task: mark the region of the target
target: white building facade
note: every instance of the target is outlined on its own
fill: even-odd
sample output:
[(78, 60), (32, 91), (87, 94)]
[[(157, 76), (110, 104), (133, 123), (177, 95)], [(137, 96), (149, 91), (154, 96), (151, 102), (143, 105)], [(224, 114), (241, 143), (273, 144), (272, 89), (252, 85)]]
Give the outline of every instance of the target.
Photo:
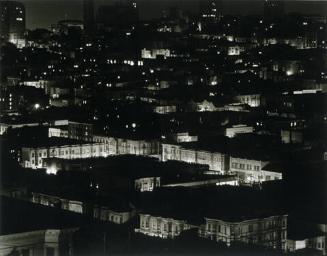
[(287, 215), (279, 215), (277, 216), (273, 216), (257, 219), (252, 219), (236, 222), (230, 222), (218, 219), (206, 218), (206, 223), (199, 230), (199, 235), (202, 237), (217, 241), (226, 243), (229, 247), (234, 242), (241, 242), (249, 244), (254, 244), (285, 251), (286, 250), (287, 232)]
[(229, 171), (229, 156), (218, 152), (213, 152), (201, 150), (190, 148), (184, 148), (180, 145), (171, 144), (167, 144), (163, 143), (162, 146), (162, 161), (174, 160), (189, 163), (193, 163), (197, 164), (208, 165), (210, 170), (215, 171), (218, 173), (224, 174)]
[(167, 239), (168, 238), (174, 238), (178, 236), (179, 236), (182, 231), (191, 229), (192, 225), (188, 224), (186, 221), (182, 220), (178, 220), (171, 218), (166, 218), (158, 216), (154, 216), (147, 214), (140, 214), (140, 227), (136, 229), (135, 228), (135, 232), (141, 233), (148, 236), (153, 236)]
[(279, 180), (282, 179), (282, 173), (280, 172), (275, 172), (263, 170), (263, 168), (270, 162), (264, 161), (244, 158), (234, 157), (230, 156), (230, 172), (238, 175), (240, 182), (247, 183), (259, 183), (265, 181), (275, 180)]

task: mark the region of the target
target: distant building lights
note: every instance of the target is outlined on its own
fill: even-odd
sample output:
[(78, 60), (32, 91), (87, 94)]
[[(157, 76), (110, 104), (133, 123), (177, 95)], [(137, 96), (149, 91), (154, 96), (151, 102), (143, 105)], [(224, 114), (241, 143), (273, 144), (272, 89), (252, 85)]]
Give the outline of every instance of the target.
[(34, 109), (37, 110), (40, 108), (40, 104), (39, 103), (35, 103), (37, 104), (34, 104)]
[(52, 166), (50, 168), (49, 166), (46, 170), (46, 173), (49, 174), (57, 174), (58, 169), (57, 171), (56, 167)]

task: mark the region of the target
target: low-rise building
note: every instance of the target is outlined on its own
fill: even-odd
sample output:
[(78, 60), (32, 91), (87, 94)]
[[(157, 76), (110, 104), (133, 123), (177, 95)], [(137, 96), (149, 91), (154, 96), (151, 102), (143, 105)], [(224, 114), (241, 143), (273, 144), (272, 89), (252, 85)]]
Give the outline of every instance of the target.
[(306, 238), (288, 238), (287, 241), (287, 250), (290, 252), (294, 252), (299, 250), (308, 249), (314, 249), (322, 252), (322, 255), (326, 255), (325, 242), (325, 236), (323, 235), (315, 235), (317, 236), (313, 236)]
[(145, 178), (140, 178), (135, 180), (135, 190), (138, 191), (142, 192), (149, 191), (149, 192), (154, 190), (156, 187), (160, 187), (160, 177), (143, 177)]
[(268, 161), (264, 161), (259, 159), (255, 159), (247, 157), (238, 157), (230, 156), (230, 172), (238, 175), (240, 182), (249, 183), (259, 183), (264, 181), (277, 180), (282, 179), (282, 174), (281, 169), (272, 168), (268, 167), (272, 165)]
[(181, 161), (183, 162), (200, 164), (204, 165), (208, 165), (210, 170), (212, 170), (224, 174), (229, 171), (229, 158), (226, 154), (218, 152), (200, 149), (196, 147), (188, 147), (187, 143), (183, 144), (174, 144), (162, 143), (162, 161), (173, 160)]
[(182, 231), (191, 229), (193, 226), (189, 224), (184, 220), (179, 220), (171, 218), (168, 218), (146, 214), (139, 214), (140, 227), (136, 229), (135, 228), (135, 232), (145, 234), (143, 235), (152, 236), (168, 239), (166, 238), (174, 238), (178, 236), (179, 236)]
[(110, 209), (110, 207), (102, 206), (95, 206), (94, 208), (93, 217), (97, 219), (99, 219), (103, 221), (107, 221), (112, 222), (116, 224), (123, 224), (127, 222), (132, 218), (135, 216), (135, 210), (131, 209)]
[(199, 233), (201, 237), (226, 243), (229, 247), (234, 242), (240, 242), (259, 245), (267, 247), (286, 251), (287, 231), (287, 215), (277, 215), (275, 216), (270, 216), (262, 218), (257, 218), (253, 219), (251, 218), (241, 221), (228, 221), (212, 218), (205, 218), (206, 224), (200, 228)]
[[(43, 145), (27, 146), (21, 148), (21, 159), (20, 163), (23, 167), (36, 169), (44, 167), (43, 163), (43, 159), (52, 157), (68, 159), (86, 158), (99, 157), (107, 157), (109, 148), (105, 143), (84, 143), (76, 141), (70, 140), (53, 140), (52, 143), (47, 143)], [(56, 173), (56, 170), (49, 170), (48, 171), (52, 173)]]
[(259, 107), (261, 104), (261, 95), (259, 94), (243, 94), (236, 96), (236, 98), (240, 103), (249, 105), (251, 107)]
[(244, 133), (253, 133), (254, 130), (252, 126), (243, 125), (239, 124), (241, 125), (235, 125), (231, 127), (227, 128), (226, 127), (225, 134), (227, 137), (232, 138), (239, 134)]
[[(25, 232), (11, 234), (5, 235), (0, 236), (0, 255), (29, 255), (33, 256), (42, 255), (62, 255), (69, 254), (69, 251), (72, 246), (72, 234), (78, 229), (47, 229), (43, 230), (40, 230)], [(67, 242), (68, 246), (64, 244)]]

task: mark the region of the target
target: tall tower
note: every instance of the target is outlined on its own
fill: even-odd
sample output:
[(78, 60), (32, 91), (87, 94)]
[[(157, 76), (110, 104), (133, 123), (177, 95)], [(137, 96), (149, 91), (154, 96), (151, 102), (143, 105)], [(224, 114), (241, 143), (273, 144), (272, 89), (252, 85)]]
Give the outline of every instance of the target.
[(22, 3), (14, 1), (0, 1), (0, 36), (1, 40), (8, 41), (14, 44), (19, 47), (23, 47), (25, 44), (24, 34), (26, 29), (25, 7)]
[(264, 18), (268, 20), (272, 20), (281, 18), (284, 14), (284, 1), (282, 0), (265, 0), (264, 5)]
[(201, 13), (200, 16), (206, 21), (215, 23), (219, 21), (221, 19), (222, 15), (222, 4), (221, 0), (206, 0), (200, 2), (200, 9)]
[(94, 7), (94, 1), (92, 0), (83, 0), (83, 15), (84, 27), (85, 35), (90, 38), (94, 35), (95, 30), (95, 26)]

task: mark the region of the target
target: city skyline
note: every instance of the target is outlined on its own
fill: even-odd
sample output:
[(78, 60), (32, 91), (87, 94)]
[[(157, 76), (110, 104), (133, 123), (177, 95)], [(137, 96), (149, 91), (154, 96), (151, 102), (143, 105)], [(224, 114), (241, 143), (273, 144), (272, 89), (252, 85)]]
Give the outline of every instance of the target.
[[(66, 1), (50, 0), (46, 1), (30, 0), (22, 0), (26, 7), (26, 24), (28, 29), (43, 28), (50, 28), (50, 26), (56, 24), (59, 20), (72, 19), (83, 20), (83, 2), (78, 0)], [(182, 8), (195, 15), (199, 10), (199, 4), (201, 0), (187, 0), (179, 1), (178, 5), (174, 0), (166, 0), (157, 2), (145, 0), (138, 0), (138, 5), (141, 19), (149, 20), (160, 16), (163, 9), (175, 6)], [(240, 15), (239, 10), (242, 9), (242, 15), (249, 15), (253, 14), (258, 15), (263, 15), (263, 1), (259, 0), (254, 0), (250, 1), (246, 0), (234, 0), (230, 1), (223, 1), (223, 14)], [(327, 12), (327, 2), (323, 1), (316, 1), (314, 0), (304, 1), (288, 0), (285, 8), (286, 12), (296, 12), (322, 15)], [(95, 0), (95, 12), (98, 7), (102, 5), (111, 5), (116, 1), (112, 0), (108, 1), (104, 0)], [(255, 5), (251, 5), (253, 1)]]
[[(226, 2), (221, 9), (221, 0), (203, 0), (199, 2), (149, 1), (117, 0), (112, 6), (90, 0), (63, 2), (39, 2), (30, 5), (25, 1), (0, 1), (0, 256), (56, 256), (161, 255), (165, 256), (204, 255), (242, 256), (246, 255), (293, 256), (327, 256), (327, 14), (309, 15), (325, 8), (325, 3), (315, 4), (311, 1), (287, 3), (271, 0), (251, 2)], [(52, 25), (50, 29), (27, 29), (34, 22), (35, 28)]]

